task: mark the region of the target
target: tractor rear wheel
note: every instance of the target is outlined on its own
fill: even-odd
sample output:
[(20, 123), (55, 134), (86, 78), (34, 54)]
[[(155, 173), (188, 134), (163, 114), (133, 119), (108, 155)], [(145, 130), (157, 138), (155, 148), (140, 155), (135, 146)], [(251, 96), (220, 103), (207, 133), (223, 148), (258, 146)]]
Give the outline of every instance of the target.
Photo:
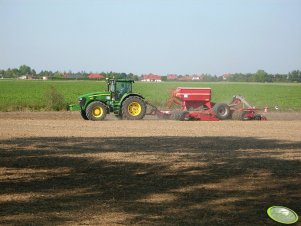
[(122, 114), (123, 118), (130, 120), (138, 120), (143, 119), (146, 113), (146, 105), (143, 99), (137, 96), (130, 96), (123, 102), (122, 107)]
[(213, 110), (217, 117), (218, 118), (224, 120), (222, 119), (226, 119), (230, 117), (231, 111), (230, 113), (230, 108), (227, 104), (223, 103), (218, 103), (214, 105)]
[(99, 101), (95, 101), (91, 103), (90, 103), (87, 108), (86, 111), (86, 115), (89, 120), (97, 121), (104, 120), (106, 116), (107, 112), (107, 108), (105, 104)]

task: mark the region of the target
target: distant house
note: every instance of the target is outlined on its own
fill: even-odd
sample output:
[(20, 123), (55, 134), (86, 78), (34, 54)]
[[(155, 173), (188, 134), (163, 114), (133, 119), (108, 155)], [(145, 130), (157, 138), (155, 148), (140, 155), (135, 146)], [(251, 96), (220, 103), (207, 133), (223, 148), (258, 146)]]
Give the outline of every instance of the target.
[(43, 80), (48, 80), (48, 77), (47, 76), (43, 76), (42, 79)]
[(88, 75), (88, 78), (91, 79), (98, 79), (98, 80), (106, 78), (105, 77), (105, 76), (101, 74), (92, 73)]
[(19, 76), (18, 79), (23, 80), (32, 80), (33, 78), (33, 76), (31, 75), (21, 75), (23, 76)]
[(197, 81), (201, 80), (200, 76), (194, 76), (196, 75), (192, 76), (192, 79), (190, 80)]
[(168, 74), (167, 76), (167, 80), (176, 80), (177, 79), (177, 75), (175, 74)]
[(27, 78), (27, 76), (25, 75), (21, 76), (19, 76), (18, 79), (22, 80), (26, 80)]
[(229, 73), (227, 73), (222, 76), (222, 77), (224, 81), (229, 79), (232, 75)]
[(143, 75), (143, 79), (140, 81), (147, 82), (161, 82), (162, 80), (161, 81), (161, 76), (153, 74), (149, 74), (147, 75)]

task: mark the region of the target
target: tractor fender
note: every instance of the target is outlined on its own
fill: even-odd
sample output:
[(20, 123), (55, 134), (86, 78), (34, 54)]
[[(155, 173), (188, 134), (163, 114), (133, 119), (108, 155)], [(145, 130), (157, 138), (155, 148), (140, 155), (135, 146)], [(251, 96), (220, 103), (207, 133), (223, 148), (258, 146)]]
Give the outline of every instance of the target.
[(144, 100), (145, 99), (142, 95), (133, 93), (134, 94), (130, 94), (123, 97), (122, 98), (120, 102), (121, 104), (122, 106), (122, 103), (125, 102), (123, 101), (129, 97), (134, 96), (135, 96), (139, 97)]

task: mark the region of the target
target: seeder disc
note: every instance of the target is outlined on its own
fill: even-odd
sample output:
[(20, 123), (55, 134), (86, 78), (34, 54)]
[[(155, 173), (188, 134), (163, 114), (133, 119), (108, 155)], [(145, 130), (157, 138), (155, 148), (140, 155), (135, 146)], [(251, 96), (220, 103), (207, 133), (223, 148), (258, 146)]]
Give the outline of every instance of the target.
[(267, 211), (268, 216), (274, 220), (274, 221), (285, 224), (292, 224), (297, 222), (298, 220), (298, 215), (292, 210), (286, 207), (280, 206), (271, 206)]

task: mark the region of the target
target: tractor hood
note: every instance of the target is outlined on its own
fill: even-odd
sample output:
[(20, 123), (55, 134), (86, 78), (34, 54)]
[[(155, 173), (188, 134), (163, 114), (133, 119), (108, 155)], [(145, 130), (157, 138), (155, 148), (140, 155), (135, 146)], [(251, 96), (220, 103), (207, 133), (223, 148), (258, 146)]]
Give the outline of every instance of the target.
[(80, 107), (83, 109), (92, 101), (96, 101), (94, 100), (105, 102), (111, 99), (111, 93), (107, 91), (101, 91), (103, 92), (98, 92), (90, 93), (79, 96), (78, 100), (79, 102)]
[(79, 99), (84, 99), (82, 98), (90, 99), (94, 99), (101, 96), (109, 96), (111, 95), (110, 92), (106, 91), (103, 91), (99, 92), (95, 92), (86, 94), (79, 96)]

